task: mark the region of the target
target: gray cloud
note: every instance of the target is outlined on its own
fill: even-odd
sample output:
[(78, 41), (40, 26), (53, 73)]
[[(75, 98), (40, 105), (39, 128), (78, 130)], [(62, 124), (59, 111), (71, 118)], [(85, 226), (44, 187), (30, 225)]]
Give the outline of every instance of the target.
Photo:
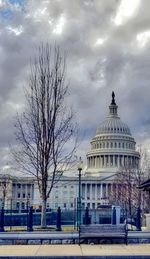
[[(13, 137), (12, 119), (13, 119), (17, 109), (22, 109), (24, 101), (23, 88), (27, 83), (29, 68), (29, 59), (33, 56), (35, 48), (42, 42), (49, 42), (53, 44), (55, 41), (60, 45), (62, 50), (67, 52), (67, 69), (68, 79), (70, 83), (70, 94), (69, 101), (73, 106), (76, 112), (76, 116), (82, 132), (86, 132), (80, 153), (85, 153), (89, 142), (95, 133), (97, 127), (107, 114), (112, 90), (116, 91), (116, 98), (119, 108), (119, 115), (129, 126), (137, 141), (149, 145), (150, 141), (149, 135), (150, 125), (150, 121), (149, 117), (150, 109), (149, 101), (150, 97), (150, 75), (149, 71), (150, 65), (150, 13), (149, 15), (150, 3), (148, 0), (139, 0), (137, 7), (130, 16), (122, 10), (120, 12), (120, 7), (124, 0), (87, 0), (83, 1), (77, 0), (58, 0), (54, 1), (42, 0), (29, 0), (14, 4), (3, 0), (0, 9), (0, 106), (1, 110), (0, 115), (0, 140), (2, 165), (7, 159), (7, 149), (8, 143)], [(115, 24), (117, 15), (120, 15), (122, 23), (119, 25)], [(128, 1), (130, 12), (134, 6), (132, 1)]]

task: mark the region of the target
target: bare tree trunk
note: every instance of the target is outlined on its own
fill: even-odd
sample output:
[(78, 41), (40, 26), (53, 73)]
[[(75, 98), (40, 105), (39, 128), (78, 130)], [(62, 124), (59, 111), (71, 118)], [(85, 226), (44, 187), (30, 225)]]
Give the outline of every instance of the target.
[(43, 199), (42, 201), (42, 205), (41, 218), (41, 226), (42, 228), (46, 228), (46, 200)]

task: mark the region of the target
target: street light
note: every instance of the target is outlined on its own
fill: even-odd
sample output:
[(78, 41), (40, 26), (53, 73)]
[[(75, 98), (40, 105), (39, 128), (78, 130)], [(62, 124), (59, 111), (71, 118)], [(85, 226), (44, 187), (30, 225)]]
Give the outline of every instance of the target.
[(78, 165), (78, 195), (77, 210), (77, 217), (78, 215), (77, 220), (77, 227), (79, 230), (79, 227), (81, 223), (81, 172), (83, 168), (83, 162), (81, 158), (82, 157), (80, 157)]

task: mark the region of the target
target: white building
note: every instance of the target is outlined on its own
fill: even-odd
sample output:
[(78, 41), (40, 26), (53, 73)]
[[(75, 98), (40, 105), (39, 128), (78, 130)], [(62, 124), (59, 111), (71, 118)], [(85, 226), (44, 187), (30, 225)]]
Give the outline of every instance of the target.
[[(111, 194), (112, 182), (116, 174), (120, 169), (122, 167), (129, 163), (131, 164), (133, 168), (137, 168), (139, 165), (140, 154), (135, 150), (135, 141), (131, 134), (129, 127), (123, 122), (121, 120), (117, 112), (118, 107), (115, 102), (115, 96), (112, 92), (112, 100), (109, 109), (109, 114), (97, 129), (96, 134), (91, 141), (91, 148), (87, 154), (87, 169), (81, 179), (81, 189), (82, 205), (83, 207), (96, 208), (102, 204), (109, 204), (109, 199)], [(55, 209), (59, 206), (63, 209), (75, 209), (78, 195), (78, 177), (77, 172), (71, 176), (63, 176), (56, 186), (53, 189), (47, 202), (47, 207)], [(37, 208), (40, 204), (40, 197), (37, 185), (33, 178), (28, 179), (24, 178), (18, 182), (12, 182), (13, 186), (12, 191), (12, 196), (16, 201), (16, 207), (25, 208), (27, 203), (27, 198)]]

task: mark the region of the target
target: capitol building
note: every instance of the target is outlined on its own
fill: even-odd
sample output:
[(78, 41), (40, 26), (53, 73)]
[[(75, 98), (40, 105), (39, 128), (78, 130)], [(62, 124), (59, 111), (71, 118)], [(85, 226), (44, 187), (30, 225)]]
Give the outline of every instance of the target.
[[(121, 120), (118, 114), (118, 107), (115, 100), (115, 95), (112, 91), (112, 96), (108, 111), (108, 115), (98, 127), (95, 134), (90, 143), (91, 144), (90, 149), (86, 154), (87, 160), (86, 170), (83, 170), (81, 178), (81, 202), (83, 208), (87, 207), (94, 209), (103, 204), (110, 204), (111, 197), (112, 185), (117, 173), (128, 164), (132, 165), (132, 168), (138, 168), (140, 159), (140, 155), (136, 150), (136, 143), (132, 135), (128, 126), (123, 122)], [(77, 200), (79, 189), (78, 172), (73, 172), (71, 176), (63, 175), (58, 183), (54, 187), (47, 202), (47, 208), (57, 209), (59, 205), (63, 209), (74, 209), (77, 205)], [(38, 207), (40, 204), (40, 197), (36, 182), (33, 178), (24, 177), (19, 180), (11, 179), (11, 186), (9, 194), (6, 204), (10, 204), (9, 200), (13, 198), (13, 207), (20, 208), (21, 209), (26, 208), (27, 198), (34, 207)]]

